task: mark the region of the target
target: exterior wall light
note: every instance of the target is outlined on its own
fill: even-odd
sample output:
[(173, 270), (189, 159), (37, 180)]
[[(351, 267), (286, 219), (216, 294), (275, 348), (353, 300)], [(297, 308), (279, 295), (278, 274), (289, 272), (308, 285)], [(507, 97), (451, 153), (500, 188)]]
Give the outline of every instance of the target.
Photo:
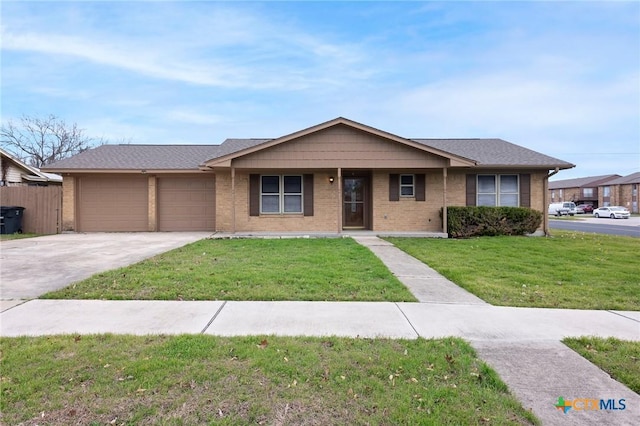
[(332, 176), (330, 176), (329, 179), (330, 184), (333, 184), (334, 182), (334, 177)]

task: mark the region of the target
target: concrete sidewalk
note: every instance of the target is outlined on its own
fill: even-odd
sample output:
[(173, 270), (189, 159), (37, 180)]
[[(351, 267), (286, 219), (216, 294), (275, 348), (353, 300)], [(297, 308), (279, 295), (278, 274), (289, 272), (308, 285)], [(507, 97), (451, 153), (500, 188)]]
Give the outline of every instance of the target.
[[(445, 279), (430, 268), (388, 243), (373, 236), (354, 236), (354, 240), (370, 248), (422, 303), (353, 302), (121, 301), (82, 300), (33, 300), (9, 308), (0, 315), (0, 332), (1, 336), (113, 333), (140, 335), (198, 333), (221, 336), (256, 335), (368, 337), (373, 338), (435, 338), (454, 336), (466, 339), (476, 348), (479, 356), (497, 371), (516, 397), (546, 425), (640, 425), (640, 397), (562, 344), (560, 340), (566, 337), (589, 336), (610, 337), (640, 341), (640, 312), (548, 309), (500, 307), (490, 305)], [(600, 410), (596, 412), (572, 410), (566, 414), (553, 407), (560, 395), (568, 400), (579, 398), (625, 400), (627, 409), (623, 411)]]
[(93, 300), (55, 300), (35, 299), (12, 308), (0, 314), (0, 332), (2, 336), (111, 333), (140, 335), (163, 334), (200, 333), (225, 336), (249, 335), (330, 336), (381, 338), (434, 338), (457, 336), (470, 341), (503, 343), (516, 342), (557, 341), (565, 337), (590, 335), (640, 341), (640, 312), (497, 307), (489, 305), (462, 305), (426, 303), (360, 302), (316, 302), (294, 301), (269, 302), (255, 301), (115, 301)]

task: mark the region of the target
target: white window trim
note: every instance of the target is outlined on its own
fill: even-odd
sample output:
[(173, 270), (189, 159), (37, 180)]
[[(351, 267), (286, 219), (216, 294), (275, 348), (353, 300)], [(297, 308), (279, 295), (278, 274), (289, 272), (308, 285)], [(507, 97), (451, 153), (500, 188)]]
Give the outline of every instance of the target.
[[(399, 177), (399, 196), (402, 198), (415, 198), (415, 189), (416, 179), (414, 174), (400, 174)], [(402, 184), (402, 177), (405, 176), (409, 176), (413, 179), (411, 184)], [(410, 187), (411, 189), (411, 194), (409, 195), (403, 195), (403, 193), (402, 189), (404, 188), (408, 188)]]
[[(282, 175), (272, 174), (267, 174), (263, 175), (260, 175), (260, 215), (299, 215), (304, 213), (304, 179), (303, 175), (291, 174)], [(262, 193), (262, 181), (263, 177), (279, 177), (279, 193)], [(300, 205), (300, 211), (294, 212), (285, 212), (284, 208), (285, 198), (286, 195), (299, 195), (301, 200)], [(287, 177), (300, 177), (300, 186), (301, 192), (298, 193), (284, 192), (284, 179)], [(278, 196), (278, 212), (263, 212), (263, 196), (269, 196)]]
[[(494, 195), (494, 207), (500, 207), (501, 195), (517, 195), (517, 207), (521, 206), (520, 205), (520, 174), (478, 174), (476, 178), (476, 205), (480, 207), (479, 199), (481, 195)], [(515, 192), (501, 193), (501, 176), (516, 176), (517, 181), (516, 185), (517, 191)], [(482, 176), (493, 176), (495, 184), (495, 192), (480, 192), (479, 187), (479, 178)], [(562, 197), (562, 189), (561, 192)]]

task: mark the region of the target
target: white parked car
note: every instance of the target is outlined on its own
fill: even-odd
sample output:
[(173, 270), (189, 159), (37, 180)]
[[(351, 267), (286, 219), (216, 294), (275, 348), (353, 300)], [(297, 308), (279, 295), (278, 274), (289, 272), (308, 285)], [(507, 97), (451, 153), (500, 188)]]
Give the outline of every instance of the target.
[(548, 211), (549, 215), (559, 216), (566, 215), (574, 216), (577, 212), (575, 203), (571, 202), (558, 202), (549, 204)]
[(593, 211), (593, 216), (597, 218), (601, 217), (608, 218), (617, 219), (621, 218), (625, 219), (629, 219), (630, 213), (626, 208), (619, 206), (610, 206), (606, 207), (601, 207)]

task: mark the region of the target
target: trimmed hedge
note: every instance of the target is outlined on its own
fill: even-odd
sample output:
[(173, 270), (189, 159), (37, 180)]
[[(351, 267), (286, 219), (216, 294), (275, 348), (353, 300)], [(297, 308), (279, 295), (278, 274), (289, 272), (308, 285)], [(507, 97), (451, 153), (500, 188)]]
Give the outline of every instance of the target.
[(543, 217), (541, 212), (529, 208), (517, 207), (447, 207), (447, 230), (450, 237), (455, 238), (466, 238), (477, 236), (520, 235), (530, 234), (536, 231), (542, 222)]

